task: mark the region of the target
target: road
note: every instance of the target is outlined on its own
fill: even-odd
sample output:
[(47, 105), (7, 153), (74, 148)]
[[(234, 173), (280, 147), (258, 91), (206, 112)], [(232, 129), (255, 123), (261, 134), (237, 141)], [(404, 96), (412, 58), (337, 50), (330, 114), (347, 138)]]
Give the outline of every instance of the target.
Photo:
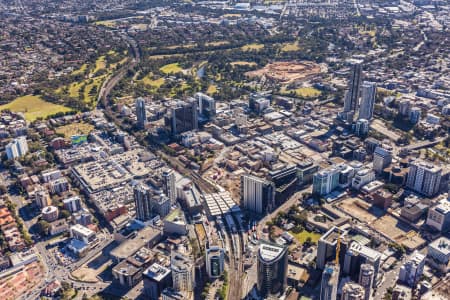
[(402, 149), (409, 150), (415, 150), (423, 148), (425, 148), (436, 145), (444, 141), (447, 137), (442, 137), (432, 141), (423, 141), (408, 145)]
[(388, 288), (393, 287), (394, 287), (398, 277), (399, 271), (401, 266), (405, 260), (404, 257), (402, 261), (398, 261), (394, 268), (386, 273), (384, 273), (384, 278), (382, 279), (382, 283), (377, 287), (376, 292), (374, 299), (382, 299)]
[(311, 193), (312, 191), (312, 186), (309, 186), (297, 192), (293, 195), (285, 202), (280, 206), (269, 214), (268, 214), (258, 222), (258, 231), (261, 237), (262, 231), (262, 230), (265, 226), (267, 222), (274, 218), (280, 212), (287, 212), (293, 205), (298, 203), (299, 199), (300, 200), (303, 193)]

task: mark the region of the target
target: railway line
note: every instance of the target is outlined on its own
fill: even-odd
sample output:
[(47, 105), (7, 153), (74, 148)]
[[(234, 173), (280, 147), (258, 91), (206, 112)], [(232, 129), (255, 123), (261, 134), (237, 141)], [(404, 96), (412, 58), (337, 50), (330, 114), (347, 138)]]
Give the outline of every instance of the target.
[[(229, 272), (228, 276), (229, 280), (228, 295), (228, 299), (233, 300), (237, 300), (241, 299), (242, 284), (243, 274), (243, 267), (242, 258), (244, 241), (241, 233), (240, 222), (236, 219), (235, 215), (231, 215), (233, 219), (233, 224), (227, 224), (229, 230), (226, 231), (227, 239), (231, 241), (229, 257)], [(236, 226), (235, 230), (233, 230), (232, 226)]]

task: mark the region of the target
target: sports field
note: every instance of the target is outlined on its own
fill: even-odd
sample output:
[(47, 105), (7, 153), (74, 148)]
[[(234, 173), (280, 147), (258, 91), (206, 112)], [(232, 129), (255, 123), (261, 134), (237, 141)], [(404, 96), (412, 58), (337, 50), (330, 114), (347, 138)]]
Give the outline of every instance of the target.
[(182, 71), (182, 69), (179, 64), (180, 63), (173, 63), (171, 64), (167, 64), (160, 68), (160, 71), (166, 74), (173, 74), (178, 73)]
[(40, 117), (45, 119), (47, 116), (55, 114), (61, 112), (67, 112), (73, 110), (64, 106), (51, 103), (44, 100), (39, 96), (29, 95), (17, 98), (13, 101), (7, 104), (0, 106), (0, 111), (5, 109), (9, 109), (13, 112), (23, 112), (27, 121), (33, 121)]

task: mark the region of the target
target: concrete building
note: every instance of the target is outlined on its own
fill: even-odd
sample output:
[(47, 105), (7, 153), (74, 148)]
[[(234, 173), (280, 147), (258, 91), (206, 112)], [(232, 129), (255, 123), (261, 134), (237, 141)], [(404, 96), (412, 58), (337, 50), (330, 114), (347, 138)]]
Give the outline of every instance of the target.
[(365, 295), (364, 300), (370, 300), (371, 298), (372, 292), (372, 288), (374, 284), (376, 278), (374, 277), (376, 276), (374, 267), (370, 264), (361, 264), (358, 282), (365, 290)]
[(54, 206), (47, 206), (42, 209), (42, 217), (45, 221), (50, 222), (56, 221), (58, 218), (58, 208)]
[(435, 165), (429, 162), (418, 159), (411, 163), (410, 166), (406, 186), (411, 189), (419, 193), (429, 197), (433, 196), (439, 192), (441, 182), (442, 172), (442, 168)]
[(198, 129), (198, 114), (197, 103), (195, 99), (191, 98), (186, 101), (178, 101), (176, 105), (170, 109), (170, 114), (166, 118), (166, 125), (169, 129), (172, 135), (178, 135), (184, 132)]
[(140, 183), (134, 187), (134, 198), (136, 213), (136, 219), (143, 221), (147, 221), (158, 215), (163, 218), (169, 214), (171, 205), (170, 199), (161, 191), (155, 190), (144, 184)]
[(356, 241), (352, 241), (347, 249), (345, 253), (345, 257), (343, 266), (343, 270), (344, 274), (347, 274), (354, 279), (357, 280), (360, 273), (360, 269), (362, 264), (369, 264), (373, 266), (374, 270), (374, 279), (373, 286), (375, 286), (376, 279), (379, 269), (381, 261), (381, 253), (366, 246), (362, 245)]
[(400, 115), (404, 117), (408, 117), (411, 109), (411, 101), (407, 99), (403, 99), (399, 101), (398, 106), (398, 110)]
[(320, 294), (320, 300), (337, 300), (337, 293), (339, 282), (339, 271), (340, 273), (339, 265), (331, 264), (325, 265), (324, 270), (322, 274)]
[(167, 168), (165, 169), (164, 169), (162, 174), (163, 186), (163, 190), (165, 194), (169, 197), (171, 204), (175, 204), (177, 198), (176, 183), (176, 178), (175, 171), (171, 169)]
[(140, 220), (141, 221), (145, 221), (150, 220), (152, 216), (151, 197), (151, 189), (147, 185), (141, 184), (137, 184), (134, 188), (134, 198), (136, 213), (136, 219)]
[(287, 252), (287, 247), (269, 243), (264, 241), (261, 241), (258, 251), (257, 260), (257, 283), (258, 293), (263, 297), (276, 297), (285, 291), (287, 277), (287, 265), (288, 261)]
[(64, 177), (51, 181), (49, 184), (49, 189), (52, 194), (61, 194), (65, 192), (69, 191), (70, 187), (68, 180)]
[(375, 180), (375, 174), (373, 170), (366, 168), (367, 169), (362, 169), (356, 172), (356, 173), (352, 180), (352, 188), (359, 190), (365, 185)]
[(78, 196), (74, 196), (63, 200), (64, 208), (65, 209), (72, 213), (76, 212), (80, 210), (81, 210), (81, 200)]
[(320, 171), (313, 176), (313, 191), (312, 189), (313, 194), (321, 195), (325, 195), (331, 192), (339, 186), (339, 178), (340, 174), (339, 169), (335, 168), (336, 167), (332, 167), (327, 169)]
[(63, 176), (62, 172), (59, 170), (46, 170), (41, 173), (42, 181), (46, 183), (62, 178)]
[(383, 209), (386, 210), (392, 205), (393, 199), (393, 194), (388, 191), (385, 189), (379, 189), (369, 195), (372, 199), (372, 203), (373, 205)]
[(412, 107), (409, 113), (409, 120), (412, 124), (416, 124), (420, 121), (421, 117), (421, 109), (417, 107)]
[(361, 87), (361, 101), (359, 111), (359, 119), (364, 119), (368, 121), (370, 121), (373, 117), (373, 113), (376, 97), (376, 91), (377, 87), (375, 83), (371, 82), (364, 81)]
[(391, 164), (392, 160), (392, 151), (386, 147), (382, 147), (378, 146), (375, 150), (373, 156), (373, 169), (377, 174), (381, 174), (382, 171)]
[(181, 209), (175, 209), (169, 213), (164, 220), (164, 234), (168, 235), (172, 234), (181, 235), (186, 235), (187, 233), (187, 225), (184, 213)]
[(124, 229), (120, 232), (116, 232), (114, 236), (115, 240), (121, 243), (115, 248), (110, 251), (110, 256), (114, 262), (118, 263), (126, 259), (128, 259), (139, 251), (142, 251), (143, 247), (151, 248), (161, 241), (163, 237), (163, 232), (158, 228), (150, 226), (143, 227), (136, 223), (139, 227), (130, 226)]
[(340, 251), (343, 257), (346, 250), (346, 244), (345, 240), (346, 232), (334, 226), (328, 231), (322, 235), (318, 242), (317, 256), (316, 265), (318, 269), (324, 269), (327, 262), (335, 258), (336, 252), (336, 248), (338, 236), (340, 235), (341, 242), (341, 246)]
[(148, 268), (143, 272), (143, 282), (144, 286), (143, 290), (144, 294), (149, 298), (146, 299), (153, 300), (158, 300), (163, 290), (168, 287), (172, 286), (171, 270), (157, 263), (154, 263)]
[(369, 121), (366, 119), (358, 119), (355, 125), (355, 134), (360, 137), (366, 137), (369, 131)]
[(137, 127), (140, 129), (144, 129), (147, 123), (146, 108), (144, 99), (139, 97), (139, 98), (136, 99), (135, 104), (136, 113), (137, 121)]
[(297, 164), (297, 171), (298, 185), (303, 185), (312, 183), (314, 174), (318, 171), (319, 167), (312, 159), (305, 159), (305, 160)]
[(72, 238), (76, 239), (85, 243), (85, 244), (89, 244), (95, 241), (96, 240), (96, 236), (95, 232), (88, 228), (79, 224), (77, 224), (70, 227), (70, 234)]
[(157, 194), (153, 194), (151, 199), (152, 211), (154, 214), (158, 215), (162, 218), (166, 217), (169, 214), (171, 206), (171, 202), (169, 197), (167, 197), (164, 193), (161, 193)]
[(439, 201), (436, 205), (432, 207), (428, 210), (428, 214), (426, 222), (427, 225), (432, 227), (441, 232), (446, 232), (450, 230), (450, 201), (444, 198)]
[(396, 284), (392, 292), (392, 300), (411, 300), (412, 298), (412, 289), (403, 285), (400, 285)]
[(241, 202), (245, 209), (260, 214), (270, 211), (273, 209), (275, 198), (275, 189), (274, 184), (266, 180), (250, 175), (241, 175)]
[(364, 288), (360, 285), (356, 283), (352, 282), (348, 282), (343, 286), (342, 291), (341, 300), (364, 300), (365, 298), (365, 292)]
[(428, 245), (428, 250), (427, 257), (430, 264), (434, 267), (440, 270), (441, 272), (446, 273), (448, 270), (448, 266), (450, 259), (450, 239), (444, 237), (440, 237)]
[(125, 260), (123, 260), (117, 265), (112, 269), (112, 274), (114, 278), (118, 281), (120, 285), (127, 287), (132, 287), (136, 285), (142, 278), (142, 270), (129, 262)]
[(210, 246), (206, 251), (206, 269), (208, 276), (212, 279), (220, 277), (223, 273), (224, 269), (224, 250), (221, 248), (217, 246)]
[(405, 263), (401, 266), (399, 274), (399, 280), (404, 283), (411, 287), (415, 287), (415, 286), (419, 281), (422, 275), (425, 264), (425, 256), (416, 250), (411, 255)]
[(344, 113), (348, 114), (347, 120), (349, 121), (353, 120), (353, 118), (358, 109), (359, 103), (360, 88), (362, 80), (362, 64), (359, 62), (354, 62), (351, 67), (351, 78), (349, 84), (349, 89), (346, 95), (344, 102)]
[(197, 92), (194, 96), (198, 103), (198, 108), (200, 116), (205, 119), (208, 120), (212, 119), (216, 114), (216, 104), (215, 99), (203, 93)]
[(426, 121), (427, 123), (436, 125), (440, 123), (440, 117), (430, 113), (428, 113), (426, 119)]
[(192, 300), (193, 298), (193, 294), (174, 290), (173, 288), (167, 288), (163, 290), (161, 296), (161, 300)]
[(25, 155), (28, 151), (28, 146), (27, 142), (26, 137), (22, 136), (15, 139), (9, 143), (5, 146), (6, 155), (9, 160), (17, 158)]
[(172, 273), (173, 289), (177, 291), (183, 291), (192, 292), (195, 287), (195, 266), (193, 261), (189, 258), (181, 254), (176, 252), (172, 252), (171, 259), (171, 269)]
[(38, 187), (39, 188), (35, 189), (34, 196), (36, 205), (40, 208), (44, 208), (51, 205), (52, 204), (51, 199), (48, 192), (46, 188), (42, 186), (38, 186)]

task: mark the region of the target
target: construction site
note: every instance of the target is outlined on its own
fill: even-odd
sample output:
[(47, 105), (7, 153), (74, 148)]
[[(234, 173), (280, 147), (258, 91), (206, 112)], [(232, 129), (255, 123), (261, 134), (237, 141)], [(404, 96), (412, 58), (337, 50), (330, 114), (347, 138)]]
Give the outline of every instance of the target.
[(290, 61), (286, 62), (275, 62), (267, 64), (265, 67), (257, 70), (247, 72), (244, 74), (250, 78), (260, 78), (264, 77), (268, 80), (283, 84), (289, 84), (304, 81), (310, 79), (315, 76), (323, 72), (322, 68), (319, 64), (309, 61)]

